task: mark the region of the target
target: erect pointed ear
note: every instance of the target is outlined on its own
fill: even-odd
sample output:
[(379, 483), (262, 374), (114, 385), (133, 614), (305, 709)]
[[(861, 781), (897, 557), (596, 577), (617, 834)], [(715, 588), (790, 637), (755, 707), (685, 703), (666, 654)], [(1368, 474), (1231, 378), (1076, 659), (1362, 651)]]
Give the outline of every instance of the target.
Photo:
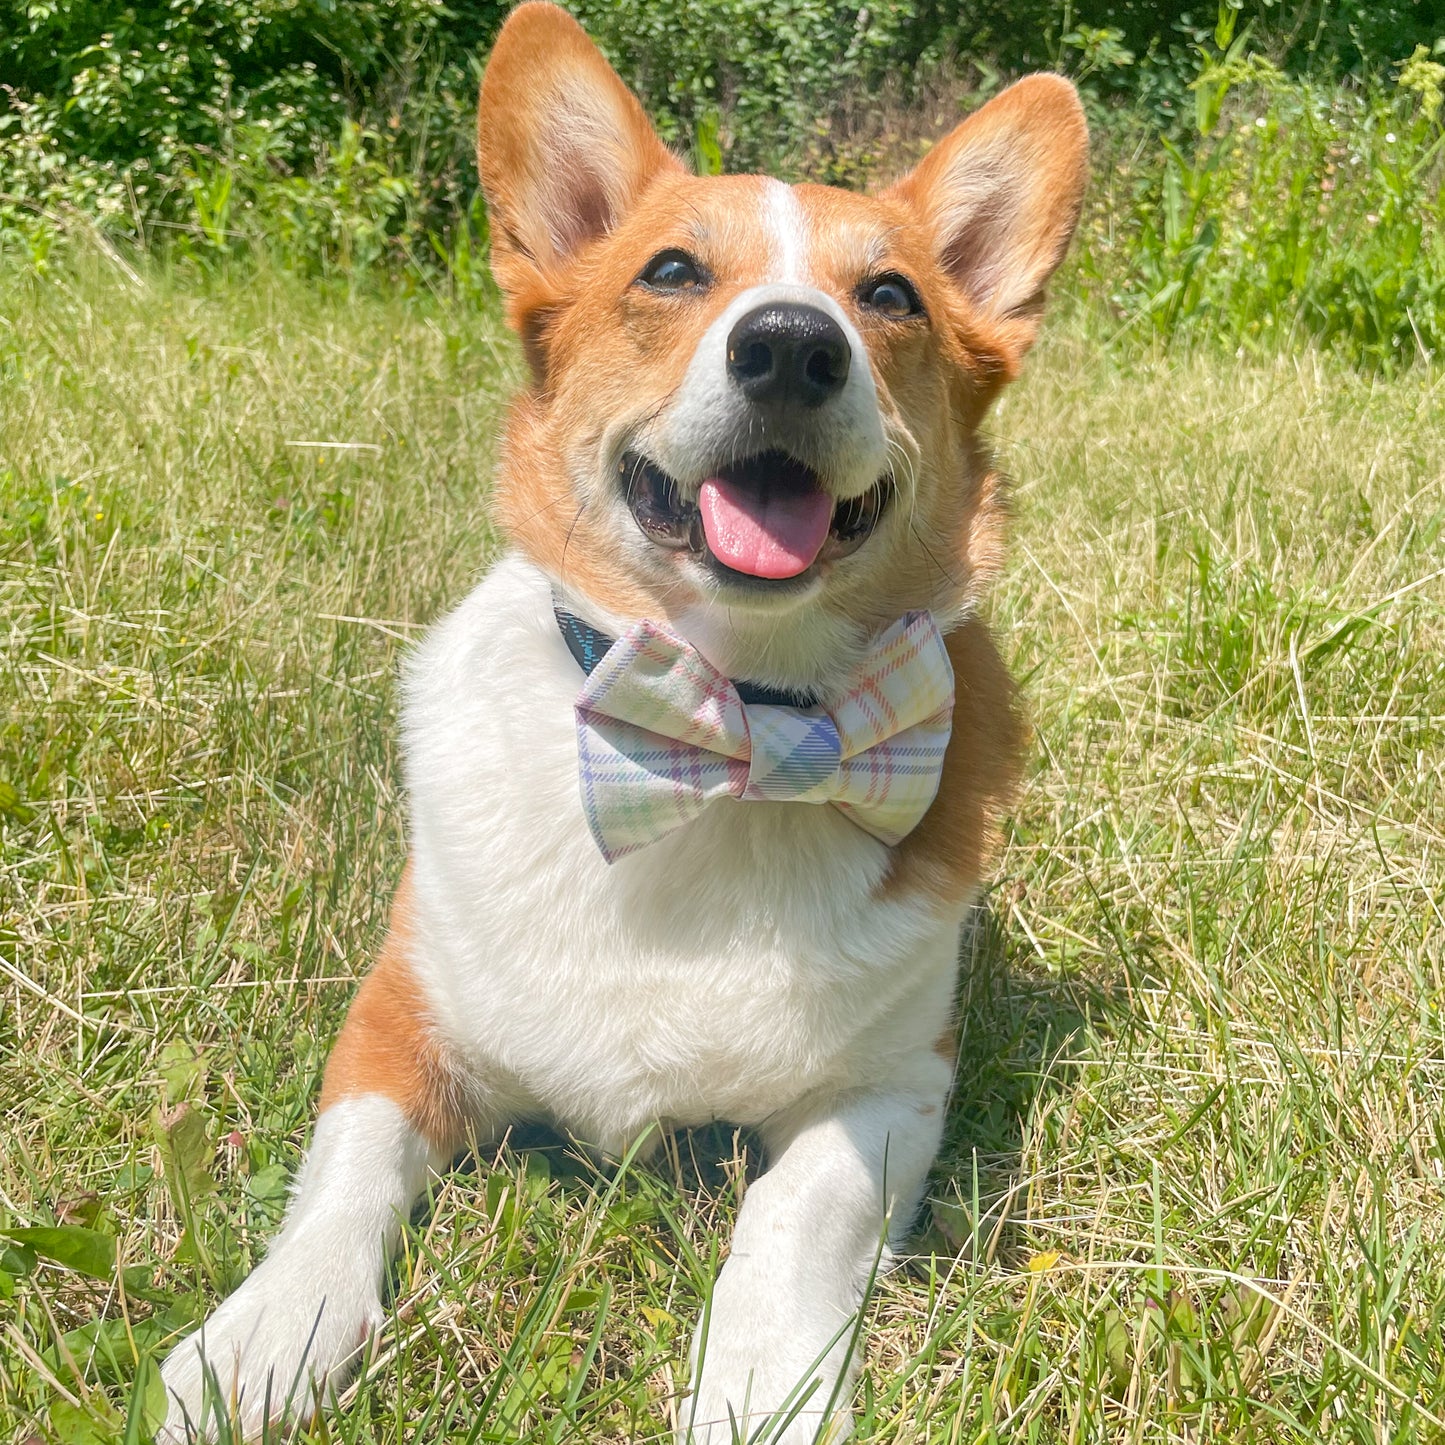
[(494, 265), (503, 288), (514, 291), (526, 281), (527, 262), (541, 273), (559, 266), (583, 247), (612, 230), (659, 172), (682, 167), (661, 143), (638, 102), (571, 16), (555, 5), (534, 0), (515, 9), (501, 29), (486, 67), (478, 108), (478, 165), (491, 222)]
[(955, 128), (888, 195), (907, 203), (931, 230), (938, 262), (986, 321), (998, 326), (1015, 365), (1034, 338), (1046, 283), (1064, 256), (1078, 219), (1088, 168), (1088, 131), (1074, 85), (1053, 74), (1036, 74), (1015, 83)]

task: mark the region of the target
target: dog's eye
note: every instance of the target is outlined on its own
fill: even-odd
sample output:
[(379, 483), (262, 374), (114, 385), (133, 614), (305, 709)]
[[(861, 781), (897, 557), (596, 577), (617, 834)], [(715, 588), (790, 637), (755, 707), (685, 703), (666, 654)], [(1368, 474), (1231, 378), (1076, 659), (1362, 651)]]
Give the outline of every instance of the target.
[(705, 284), (701, 266), (683, 251), (669, 248), (651, 259), (637, 280), (654, 291), (677, 292), (695, 289)]
[(865, 282), (859, 292), (862, 303), (871, 309), (891, 318), (902, 319), (921, 314), (923, 309), (921, 301), (913, 285), (904, 277), (894, 272)]

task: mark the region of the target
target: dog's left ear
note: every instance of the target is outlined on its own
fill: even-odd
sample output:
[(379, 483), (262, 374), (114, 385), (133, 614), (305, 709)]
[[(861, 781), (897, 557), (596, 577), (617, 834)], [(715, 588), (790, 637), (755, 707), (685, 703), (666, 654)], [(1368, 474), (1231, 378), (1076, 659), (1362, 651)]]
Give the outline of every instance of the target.
[(1034, 339), (1047, 281), (1062, 260), (1078, 220), (1088, 169), (1088, 130), (1076, 90), (1067, 80), (1052, 74), (1036, 74), (1015, 83), (963, 122), (939, 143), (914, 170), (886, 193), (910, 206), (931, 231), (939, 265), (998, 337), (1011, 372)]
[(515, 295), (540, 273), (554, 271), (589, 243), (607, 234), (634, 205), (658, 173), (683, 168), (659, 140), (641, 106), (572, 17), (555, 5), (534, 0), (515, 8), (500, 31), (486, 68), (478, 106), (478, 165), (491, 223), (493, 264), (501, 286)]

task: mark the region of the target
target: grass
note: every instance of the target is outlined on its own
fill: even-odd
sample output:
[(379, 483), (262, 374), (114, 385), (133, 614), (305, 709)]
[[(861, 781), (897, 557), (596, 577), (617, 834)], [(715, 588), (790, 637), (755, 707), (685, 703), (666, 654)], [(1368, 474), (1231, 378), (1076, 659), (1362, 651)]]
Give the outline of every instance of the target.
[[(1308, 352), (1245, 365), (1211, 352), (1123, 361), (1078, 327), (1051, 332), (993, 423), (1018, 489), (1012, 565), (993, 610), (1038, 728), (1028, 786), (964, 970), (959, 1082), (917, 1257), (876, 1292), (858, 1436), (863, 1441), (1440, 1441), (1445, 1417), (1445, 376), (1427, 369), (1372, 383)], [(259, 1256), (306, 1136), (326, 1048), (379, 936), (404, 849), (395, 746), (396, 664), (406, 641), (466, 589), (496, 548), (485, 515), (496, 428), (519, 363), (492, 316), (420, 300), (331, 297), (280, 278), (196, 284), (76, 265), (0, 283), (0, 1229), (32, 1228), (0, 1253), (0, 1434), (23, 1441), (142, 1440), (155, 1354)], [(329, 1441), (628, 1440), (656, 1437), (672, 1419), (690, 1328), (746, 1178), (747, 1140), (719, 1132), (679, 1140), (662, 1163), (599, 1175), (554, 1140), (461, 1167), (440, 1181), (407, 1235), (377, 1360), (313, 1436)]]

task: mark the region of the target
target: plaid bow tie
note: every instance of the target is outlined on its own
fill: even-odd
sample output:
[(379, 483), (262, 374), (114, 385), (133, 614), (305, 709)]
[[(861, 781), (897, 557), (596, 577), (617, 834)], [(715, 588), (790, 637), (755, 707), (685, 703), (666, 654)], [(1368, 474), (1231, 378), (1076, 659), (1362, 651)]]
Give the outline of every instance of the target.
[[(649, 844), (692, 820), (716, 797), (832, 804), (862, 829), (892, 846), (917, 826), (937, 792), (954, 702), (953, 673), (942, 636), (931, 614), (916, 611), (901, 618), (874, 643), (849, 691), (832, 710), (744, 700), (743, 692), (670, 629), (648, 620), (637, 623), (611, 645), (595, 664), (575, 704), (583, 807), (594, 837), (608, 863)], [(565, 634), (572, 619), (559, 616)]]

